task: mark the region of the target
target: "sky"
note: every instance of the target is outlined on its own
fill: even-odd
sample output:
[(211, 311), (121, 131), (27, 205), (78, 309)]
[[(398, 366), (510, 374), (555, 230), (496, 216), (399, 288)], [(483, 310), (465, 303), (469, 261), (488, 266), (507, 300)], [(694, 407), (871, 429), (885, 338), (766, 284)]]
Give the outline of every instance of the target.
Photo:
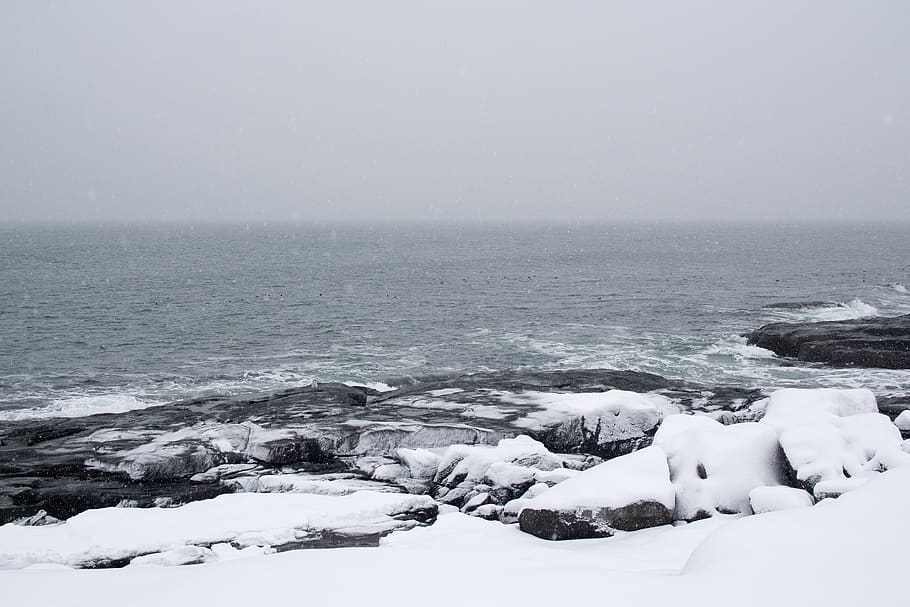
[(593, 221), (910, 221), (910, 3), (905, 1), (655, 2), (422, 1), (308, 2), (207, 0), (171, 2), (11, 0), (0, 7), (0, 221)]

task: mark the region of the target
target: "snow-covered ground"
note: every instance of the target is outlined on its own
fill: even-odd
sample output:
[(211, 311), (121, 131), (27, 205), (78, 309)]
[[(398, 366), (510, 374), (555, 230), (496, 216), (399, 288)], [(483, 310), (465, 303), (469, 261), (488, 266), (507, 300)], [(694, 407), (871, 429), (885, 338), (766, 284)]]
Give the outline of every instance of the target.
[(389, 536), (380, 547), (297, 551), (180, 567), (149, 566), (107, 570), (73, 570), (44, 566), (0, 573), (5, 604), (120, 606), (294, 604), (385, 605), (423, 601), (436, 605), (493, 604), (537, 605), (632, 602), (649, 605), (845, 605), (899, 605), (906, 599), (903, 578), (910, 563), (910, 519), (903, 515), (910, 507), (910, 467), (888, 471), (855, 491), (811, 508), (775, 512), (741, 518), (723, 516), (675, 527), (667, 526), (596, 540), (549, 542), (520, 532), (518, 528), (454, 513), (443, 514), (435, 525)]
[[(501, 440), (498, 445), (454, 445), (443, 450), (399, 449), (397, 463), (382, 463), (373, 473), (393, 481), (400, 476), (436, 486), (435, 496), (355, 490), (369, 485), (341, 475), (318, 484), (316, 496), (309, 476), (271, 475), (265, 489), (290, 493), (238, 493), (170, 508), (88, 510), (62, 523), (43, 526), (0, 526), (0, 586), (5, 605), (236, 605), (317, 602), (346, 605), (381, 605), (421, 601), (435, 605), (494, 604), (539, 605), (632, 601), (649, 605), (884, 605), (905, 603), (903, 577), (910, 566), (910, 445), (866, 390), (787, 390), (775, 392), (762, 404), (763, 420), (725, 426), (707, 416), (663, 414), (652, 446), (583, 470), (577, 456), (558, 456), (528, 437)], [(322, 534), (375, 535), (391, 532), (378, 547), (275, 552)], [(128, 563), (120, 569), (70, 569)], [(511, 501), (500, 505), (489, 501), (493, 493)], [(534, 537), (597, 538), (550, 541)], [(422, 527), (440, 508), (441, 514), (433, 525)], [(465, 503), (461, 510), (440, 503)]]

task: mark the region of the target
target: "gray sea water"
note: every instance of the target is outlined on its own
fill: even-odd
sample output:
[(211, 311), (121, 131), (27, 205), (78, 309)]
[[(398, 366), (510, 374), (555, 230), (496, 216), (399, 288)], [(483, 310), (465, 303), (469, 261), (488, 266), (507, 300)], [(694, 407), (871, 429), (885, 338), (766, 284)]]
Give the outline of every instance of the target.
[[(752, 386), (866, 386), (884, 394), (910, 387), (907, 371), (840, 369), (790, 364), (746, 343), (739, 335), (769, 321), (839, 319), (910, 312), (910, 240), (907, 227), (720, 225), (459, 226), (455, 225), (10, 226), (0, 227), (0, 419), (79, 415), (141, 407), (204, 394), (255, 391), (329, 380), (396, 386), (430, 374), (525, 367), (547, 369), (594, 367), (641, 370), (693, 381)], [(765, 308), (773, 302), (822, 300), (831, 305), (785, 310)]]

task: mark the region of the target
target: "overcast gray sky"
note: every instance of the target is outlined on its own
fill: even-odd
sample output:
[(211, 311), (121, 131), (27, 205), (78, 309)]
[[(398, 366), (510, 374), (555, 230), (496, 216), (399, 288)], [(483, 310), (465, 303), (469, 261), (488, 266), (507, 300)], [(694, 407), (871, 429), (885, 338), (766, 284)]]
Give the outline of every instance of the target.
[(44, 2), (24, 0), (0, 4), (0, 215), (6, 220), (574, 220), (910, 220), (910, 2), (532, 2), (241, 2), (202, 0), (195, 2)]

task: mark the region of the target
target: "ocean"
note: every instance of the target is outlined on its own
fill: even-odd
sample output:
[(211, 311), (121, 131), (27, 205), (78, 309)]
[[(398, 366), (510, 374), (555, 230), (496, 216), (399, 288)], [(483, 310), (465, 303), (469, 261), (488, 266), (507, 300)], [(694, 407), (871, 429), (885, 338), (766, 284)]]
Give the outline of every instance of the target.
[[(768, 388), (787, 386), (869, 387), (881, 395), (907, 391), (910, 371), (840, 369), (788, 362), (747, 344), (740, 335), (770, 321), (829, 320), (910, 313), (910, 240), (906, 226), (756, 225), (273, 225), (245, 225), (8, 225), (0, 227), (0, 420), (84, 415), (154, 406), (188, 397), (271, 390), (319, 381), (341, 381), (383, 388), (403, 385), (431, 375), (517, 368), (553, 369), (586, 368), (633, 369), (701, 383)], [(767, 308), (778, 302), (817, 302), (804, 307)]]

